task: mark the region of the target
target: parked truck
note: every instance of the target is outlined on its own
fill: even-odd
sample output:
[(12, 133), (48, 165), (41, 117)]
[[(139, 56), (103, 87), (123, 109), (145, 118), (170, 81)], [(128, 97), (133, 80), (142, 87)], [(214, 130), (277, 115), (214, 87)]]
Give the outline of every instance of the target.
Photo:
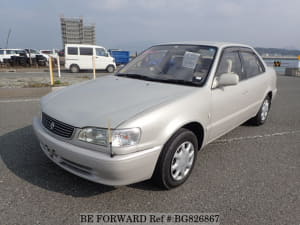
[(114, 49), (110, 49), (108, 50), (111, 56), (114, 57), (116, 65), (118, 65), (127, 64), (130, 60), (130, 53), (131, 52), (122, 50)]

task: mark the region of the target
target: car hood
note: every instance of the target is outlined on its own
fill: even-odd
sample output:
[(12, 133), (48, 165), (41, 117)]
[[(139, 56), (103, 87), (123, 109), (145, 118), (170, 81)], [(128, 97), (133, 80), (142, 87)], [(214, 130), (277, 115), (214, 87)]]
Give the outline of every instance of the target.
[(169, 102), (185, 96), (195, 91), (196, 87), (187, 86), (154, 82), (114, 76), (106, 76), (95, 80), (71, 86), (54, 92), (42, 98), (41, 103), (43, 112), (58, 120), (76, 127), (84, 127), (88, 126), (101, 127), (107, 127), (109, 122), (113, 129), (114, 128), (138, 114), (146, 110), (151, 109), (163, 103)]

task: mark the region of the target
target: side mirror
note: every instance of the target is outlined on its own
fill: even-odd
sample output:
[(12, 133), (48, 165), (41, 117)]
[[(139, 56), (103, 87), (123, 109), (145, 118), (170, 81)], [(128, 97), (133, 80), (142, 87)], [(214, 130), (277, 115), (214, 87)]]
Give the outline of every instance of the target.
[(237, 85), (239, 82), (239, 76), (237, 74), (233, 73), (223, 73), (225, 74), (221, 74), (219, 77), (215, 77), (214, 80), (213, 84), (213, 88), (225, 86)]

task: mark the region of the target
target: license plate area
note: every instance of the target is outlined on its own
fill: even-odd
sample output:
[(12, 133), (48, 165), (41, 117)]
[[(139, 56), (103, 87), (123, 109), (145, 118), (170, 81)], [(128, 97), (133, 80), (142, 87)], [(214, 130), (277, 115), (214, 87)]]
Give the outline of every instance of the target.
[(52, 159), (57, 161), (59, 159), (59, 155), (57, 153), (55, 149), (48, 145), (41, 142), (40, 144), (45, 153)]

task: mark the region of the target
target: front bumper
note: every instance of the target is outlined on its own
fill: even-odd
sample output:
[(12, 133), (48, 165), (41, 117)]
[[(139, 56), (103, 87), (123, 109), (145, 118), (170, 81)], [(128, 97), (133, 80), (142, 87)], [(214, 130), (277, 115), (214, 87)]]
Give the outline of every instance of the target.
[(48, 133), (43, 126), (38, 118), (34, 118), (33, 123), (33, 128), (40, 142), (41, 147), (44, 152), (51, 160), (64, 169), (74, 174), (94, 182), (115, 186), (121, 185), (125, 185), (145, 180), (150, 179), (153, 173), (161, 150), (160, 146), (142, 151), (124, 155), (118, 155), (111, 157), (110, 155), (76, 146), (71, 144), (57, 139)]

